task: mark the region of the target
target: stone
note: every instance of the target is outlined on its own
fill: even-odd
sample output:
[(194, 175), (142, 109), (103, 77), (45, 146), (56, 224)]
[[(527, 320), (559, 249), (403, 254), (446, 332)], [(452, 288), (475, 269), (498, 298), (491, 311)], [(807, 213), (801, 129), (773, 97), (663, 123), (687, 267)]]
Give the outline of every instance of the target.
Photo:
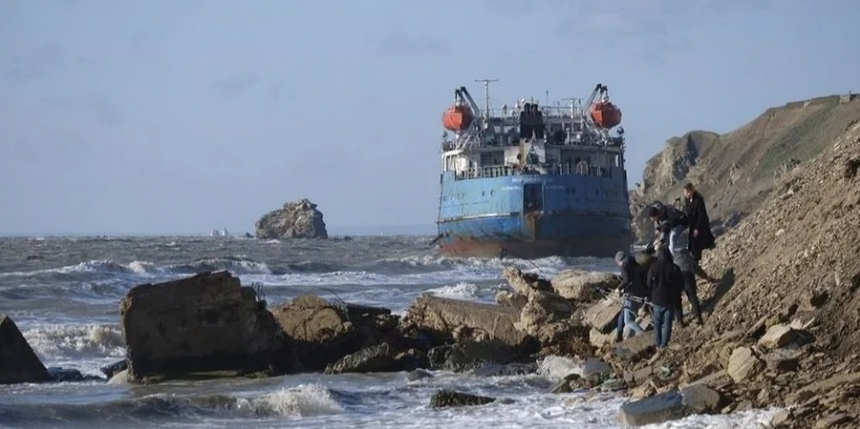
[(796, 331), (786, 324), (776, 324), (767, 329), (766, 333), (758, 341), (759, 345), (769, 349), (775, 349), (784, 347), (795, 341), (797, 337)]
[(538, 368), (536, 363), (525, 364), (519, 363), (504, 364), (488, 363), (473, 370), (473, 375), (479, 377), (489, 377), (510, 376), (527, 375), (537, 372)]
[(621, 303), (609, 297), (608, 297), (588, 307), (585, 312), (584, 317), (585, 322), (600, 332), (605, 334), (611, 332), (615, 329), (617, 321), (617, 317), (621, 309)]
[(128, 368), (128, 359), (123, 359), (114, 363), (100, 368), (100, 371), (109, 379), (115, 374)]
[(382, 337), (389, 331), (397, 328), (397, 317), (391, 315), (388, 309), (349, 304), (333, 304), (315, 295), (300, 295), (287, 304), (274, 307), (271, 311), (279, 326), (290, 337), (292, 350), (305, 371), (319, 371), (325, 369), (327, 365), (347, 355), (357, 352), (363, 347), (381, 343)]
[(120, 303), (121, 328), (127, 350), (129, 375), (135, 380), (151, 382), (171, 378), (233, 376), (272, 369), (276, 372), (287, 372), (293, 368), (279, 366), (283, 362), (275, 357), (284, 347), (282, 335), (277, 323), (271, 313), (257, 302), (257, 296), (253, 288), (241, 286), (239, 279), (226, 271), (204, 273), (164, 283), (139, 285), (129, 290)]
[(514, 308), (521, 311), (528, 301), (528, 297), (520, 294), (509, 291), (501, 291), (496, 294), (495, 300), (496, 304), (502, 306), (506, 306)]
[(407, 375), (407, 381), (415, 381), (428, 378), (433, 378), (432, 374), (424, 370), (416, 369), (417, 370), (410, 371)]
[(708, 414), (717, 413), (723, 406), (724, 399), (720, 393), (704, 384), (699, 384), (691, 385), (684, 388), (680, 391), (685, 409), (686, 415), (695, 414)]
[(343, 357), (337, 361), (327, 366), (325, 370), (325, 374), (356, 373), (366, 373), (392, 371), (397, 370), (391, 348), (388, 343), (383, 343), (378, 345), (369, 347)]
[(762, 362), (755, 356), (750, 348), (744, 347), (738, 347), (732, 352), (728, 365), (727, 372), (735, 383), (740, 383), (758, 374), (764, 366)]
[(721, 370), (693, 381), (687, 385), (703, 384), (709, 386), (722, 387), (731, 384), (733, 381), (726, 370)]
[(281, 209), (274, 210), (262, 216), (255, 224), (255, 235), (259, 239), (329, 238), (322, 213), (317, 209), (317, 205), (305, 199), (295, 202), (286, 202)]
[(616, 337), (615, 333), (603, 333), (596, 328), (592, 328), (589, 332), (589, 343), (593, 346), (599, 349), (605, 346), (614, 342)]
[[(645, 333), (633, 336), (613, 345), (609, 350), (612, 356), (626, 362), (635, 362), (643, 359), (648, 356), (652, 355), (655, 348), (653, 335)], [(614, 332), (611, 334), (606, 334), (614, 337)]]
[(431, 368), (462, 372), (476, 369), (488, 363), (505, 364), (513, 362), (515, 349), (500, 340), (489, 340), (487, 341), (469, 341), (446, 346), (442, 346), (431, 349), (429, 353)]
[(51, 380), (51, 376), (21, 333), (12, 319), (4, 314), (0, 314), (0, 385), (7, 384), (42, 382)]
[(435, 392), (432, 396), (430, 402), (430, 407), (433, 408), (454, 407), (484, 405), (493, 402), (497, 399), (493, 398), (475, 395), (444, 389)]
[(550, 392), (556, 394), (568, 393), (592, 387), (592, 384), (590, 383), (579, 374), (575, 373), (571, 373), (551, 387)]
[(106, 381), (100, 377), (92, 375), (84, 375), (77, 369), (57, 367), (48, 367), (47, 370), (53, 382), (76, 382), (99, 381)]
[(122, 370), (112, 375), (106, 384), (117, 385), (125, 385), (130, 383), (131, 379), (129, 375), (127, 368), (126, 370)]
[(623, 424), (630, 426), (641, 426), (649, 424), (655, 424), (682, 418), (685, 416), (684, 410), (683, 399), (680, 393), (676, 391), (671, 391), (635, 401), (624, 403), (619, 410), (618, 420)]
[(567, 299), (584, 302), (590, 301), (600, 295), (596, 292), (598, 288), (609, 290), (615, 288), (620, 282), (620, 276), (612, 273), (580, 270), (564, 270), (554, 277), (551, 281), (551, 285), (555, 292)]
[(476, 331), (484, 332), (489, 339), (497, 339), (511, 346), (519, 346), (526, 338), (526, 334), (516, 329), (514, 324), (519, 321), (520, 312), (514, 308), (510, 307), (459, 300), (428, 295), (422, 295), (412, 302), (407, 310), (406, 320), (421, 328), (426, 329), (438, 335), (452, 337), (452, 329), (462, 326), (466, 326)]
[(533, 293), (538, 292), (554, 292), (551, 283), (547, 280), (540, 277), (536, 274), (530, 273), (524, 273), (519, 269), (510, 265), (504, 269), (503, 274), (509, 284), (513, 289), (515, 294), (521, 295), (530, 298)]
[(800, 351), (794, 350), (779, 349), (771, 352), (764, 356), (764, 360), (768, 369), (777, 372), (784, 372), (797, 371), (799, 363)]
[(527, 304), (522, 308), (519, 320), (515, 325), (516, 328), (532, 336), (537, 336), (541, 328), (551, 323), (565, 320), (570, 318), (573, 312), (573, 308), (570, 302), (559, 295), (552, 292), (536, 291), (529, 296)]
[(829, 429), (848, 422), (852, 420), (852, 418), (844, 414), (840, 413), (833, 413), (816, 421), (812, 429)]
[(790, 413), (785, 409), (778, 409), (773, 415), (770, 423), (772, 427), (777, 427), (782, 424), (787, 423), (790, 417)]

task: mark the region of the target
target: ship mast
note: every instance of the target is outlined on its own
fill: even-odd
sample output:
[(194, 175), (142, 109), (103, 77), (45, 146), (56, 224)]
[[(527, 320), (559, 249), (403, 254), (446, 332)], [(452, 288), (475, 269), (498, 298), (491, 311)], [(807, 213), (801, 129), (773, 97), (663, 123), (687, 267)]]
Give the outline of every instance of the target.
[(485, 98), (484, 119), (489, 121), (490, 115), (490, 110), (489, 87), (489, 83), (494, 82), (498, 82), (498, 79), (476, 79), (475, 82), (480, 82), (484, 83), (485, 91)]

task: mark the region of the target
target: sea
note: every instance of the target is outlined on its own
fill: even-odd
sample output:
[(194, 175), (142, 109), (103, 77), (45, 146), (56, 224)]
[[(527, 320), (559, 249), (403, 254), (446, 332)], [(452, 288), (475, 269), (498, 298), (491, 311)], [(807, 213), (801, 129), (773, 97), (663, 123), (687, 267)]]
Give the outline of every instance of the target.
[[(0, 312), (11, 316), (46, 367), (76, 368), (85, 374), (102, 375), (99, 368), (124, 358), (123, 338), (119, 328), (119, 300), (135, 285), (171, 280), (210, 270), (229, 270), (247, 284), (260, 283), (270, 306), (305, 293), (317, 294), (329, 300), (386, 307), (401, 315), (419, 294), (429, 294), (479, 302), (493, 302), (497, 293), (508, 288), (501, 272), (508, 264), (549, 278), (564, 269), (616, 270), (610, 258), (547, 258), (533, 261), (441, 257), (430, 244), (432, 237), (398, 236), (369, 236), (334, 240), (262, 240), (234, 237), (65, 237), (0, 238)], [(406, 372), (344, 375), (302, 374), (260, 379), (236, 379), (144, 385), (116, 385), (98, 381), (8, 385), (0, 386), (0, 427), (65, 428), (121, 427), (228, 428), (618, 428), (618, 408), (629, 399), (618, 393), (548, 393), (554, 382), (582, 368), (578, 357), (551, 356), (538, 362), (537, 374), (487, 377), (467, 373), (433, 372), (434, 377), (408, 382)], [(647, 428), (765, 428), (775, 410), (753, 410), (732, 415), (696, 416)], [(484, 406), (444, 409), (429, 409), (430, 395), (443, 388), (499, 398), (496, 402)]]

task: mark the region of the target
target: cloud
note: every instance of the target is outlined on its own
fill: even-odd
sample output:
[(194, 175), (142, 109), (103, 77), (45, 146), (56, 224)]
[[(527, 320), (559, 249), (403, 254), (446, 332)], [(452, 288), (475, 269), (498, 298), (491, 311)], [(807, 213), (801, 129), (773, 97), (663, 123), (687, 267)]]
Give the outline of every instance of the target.
[(395, 33), (386, 37), (380, 41), (375, 42), (377, 54), (381, 56), (397, 57), (431, 55), (446, 52), (451, 48), (447, 41), (429, 36), (412, 36), (401, 33)]
[(224, 98), (235, 97), (253, 88), (261, 83), (261, 79), (252, 72), (248, 72), (232, 76), (224, 80), (213, 83), (211, 87), (220, 97)]
[(31, 50), (21, 52), (11, 56), (1, 61), (0, 76), (10, 79), (17, 80), (35, 79), (46, 75), (62, 67), (65, 61), (65, 52), (63, 48), (56, 44), (47, 44)]

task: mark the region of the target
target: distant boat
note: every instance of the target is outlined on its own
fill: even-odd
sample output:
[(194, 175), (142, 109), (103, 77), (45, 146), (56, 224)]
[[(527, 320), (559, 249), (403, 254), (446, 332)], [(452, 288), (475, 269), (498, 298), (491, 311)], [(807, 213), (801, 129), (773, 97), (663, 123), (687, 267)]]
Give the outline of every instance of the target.
[[(460, 256), (534, 258), (553, 256), (612, 256), (619, 250), (629, 250), (631, 239), (623, 129), (619, 127), (615, 136), (609, 136), (609, 130), (621, 123), (621, 111), (609, 101), (607, 86), (598, 84), (584, 104), (574, 99), (568, 105), (540, 106), (537, 102), (520, 100), (511, 109), (503, 105), (500, 111), (492, 112), (487, 93), (483, 109), (476, 103), (464, 86), (455, 90), (455, 103), (442, 115), (443, 132), (437, 241), (443, 255)], [(485, 79), (485, 92), (492, 79)], [(454, 132), (454, 139), (449, 139), (447, 132)]]
[(221, 230), (215, 229), (213, 229), (210, 233), (210, 237), (225, 237), (229, 235), (229, 233), (226, 228), (222, 228)]

